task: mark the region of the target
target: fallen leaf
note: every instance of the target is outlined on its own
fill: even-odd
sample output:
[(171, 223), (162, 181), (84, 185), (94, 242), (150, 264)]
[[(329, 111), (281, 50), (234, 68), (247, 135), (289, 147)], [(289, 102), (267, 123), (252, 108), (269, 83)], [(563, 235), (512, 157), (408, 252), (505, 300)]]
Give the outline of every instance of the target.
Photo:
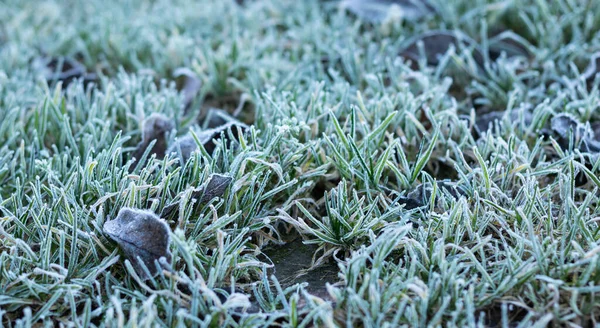
[(404, 205), (404, 209), (409, 210), (410, 210), (424, 206), (424, 204), (420, 201), (416, 200), (412, 198), (402, 196), (398, 198), (398, 202), (400, 205)]
[(168, 248), (170, 240), (170, 229), (165, 222), (152, 212), (144, 210), (129, 208), (122, 208), (119, 212), (116, 219), (106, 222), (103, 227), (104, 232), (119, 245), (141, 278), (145, 280), (150, 278), (142, 268), (141, 263), (146, 266), (152, 277), (156, 276), (158, 272), (154, 261), (158, 261), (160, 265), (164, 267), (171, 262), (172, 257)]
[(599, 72), (600, 74), (600, 52), (596, 52), (598, 53), (593, 54), (590, 59), (590, 62), (585, 70), (582, 74), (587, 83), (591, 83), (594, 81), (595, 77)]
[(585, 127), (581, 125), (577, 119), (573, 115), (566, 113), (560, 113), (552, 118), (550, 124), (551, 130), (556, 138), (558, 143), (563, 149), (567, 149), (569, 145), (569, 141), (571, 133), (572, 133), (575, 140), (579, 140), (585, 136)]
[(229, 176), (218, 174), (212, 174), (210, 177), (208, 182), (205, 187), (200, 190), (197, 195), (201, 195), (200, 200), (203, 204), (217, 197), (221, 197), (224, 193), (227, 188), (233, 180), (233, 178)]
[(567, 113), (561, 113), (552, 118), (550, 126), (551, 126), (551, 130), (558, 143), (563, 150), (567, 150), (569, 146), (571, 135), (572, 135), (575, 143), (580, 151), (586, 153), (596, 153), (600, 152), (600, 142), (595, 139), (595, 134), (585, 125), (572, 115)]
[(427, 1), (421, 0), (343, 0), (340, 4), (342, 8), (346, 9), (362, 19), (374, 23), (379, 23), (383, 22), (390, 16), (397, 16), (410, 21), (414, 21), (434, 12), (433, 8)]
[[(219, 127), (205, 130), (195, 133), (198, 140), (204, 147), (208, 153), (212, 155), (217, 145), (212, 141), (215, 139), (219, 139), (224, 136), (230, 145), (233, 140), (229, 140), (228, 131), (229, 129), (235, 136), (239, 137), (238, 132), (238, 126), (241, 130), (245, 130), (247, 127), (245, 124), (237, 122), (230, 122)], [(198, 145), (191, 134), (188, 134), (180, 138), (179, 138), (171, 145), (167, 151), (168, 154), (175, 154), (180, 155), (183, 163), (187, 162), (194, 152), (198, 150)]]
[(42, 73), (45, 79), (50, 83), (62, 82), (64, 88), (76, 79), (82, 78), (84, 85), (93, 82), (97, 79), (96, 74), (88, 73), (86, 67), (75, 59), (68, 57), (58, 57), (56, 58), (45, 57), (36, 59), (33, 63), (34, 68)]
[(433, 66), (437, 66), (441, 57), (453, 46), (458, 49), (462, 45), (472, 48), (472, 56), (476, 63), (483, 68), (484, 61), (484, 57), (481, 51), (476, 45), (474, 41), (463, 33), (458, 31), (428, 31), (409, 40), (400, 55), (417, 63), (421, 57), (419, 48), (419, 44), (422, 43), (427, 65)]
[(215, 108), (209, 108), (204, 119), (203, 128), (208, 129), (217, 128), (232, 122), (235, 123), (242, 124), (239, 121), (225, 111), (221, 109)]
[[(492, 128), (495, 121), (502, 122), (507, 111), (493, 111), (493, 112), (477, 115), (475, 122), (473, 134), (477, 138), (483, 135), (483, 133), (487, 131)], [(522, 124), (522, 128), (524, 129), (528, 127), (532, 124), (533, 120), (533, 115), (529, 109), (524, 108), (519, 110), (517, 109), (513, 110), (508, 113), (509, 118), (511, 123), (516, 124)], [(523, 119), (521, 122), (521, 114)]]
[[(190, 199), (194, 199), (198, 200), (202, 204), (207, 203), (213, 199), (222, 196), (233, 180), (233, 178), (229, 176), (220, 174), (212, 174), (204, 184), (197, 188), (193, 190)], [(164, 208), (161, 214), (163, 217), (167, 217), (174, 213), (178, 208), (180, 200), (172, 203)]]
[(142, 141), (137, 146), (133, 156), (136, 160), (140, 160), (150, 143), (155, 140), (156, 141), (152, 149), (152, 153), (155, 153), (157, 158), (160, 159), (164, 158), (165, 152), (167, 148), (167, 140), (168, 134), (173, 130), (175, 126), (172, 120), (164, 115), (159, 113), (153, 113), (142, 122)]
[(182, 92), (183, 92), (184, 98), (183, 102), (185, 110), (187, 111), (192, 103), (192, 102), (199, 92), (202, 84), (200, 78), (190, 68), (182, 67), (175, 70), (173, 74), (175, 78), (184, 77)]
[(515, 56), (530, 57), (532, 53), (531, 49), (532, 45), (524, 38), (511, 31), (505, 31), (491, 38), (490, 38), (488, 47), (491, 60), (496, 60), (503, 53), (505, 53), (507, 57), (517, 57)]
[[(417, 185), (417, 187), (406, 196), (402, 196), (398, 198), (398, 204), (403, 205), (405, 210), (410, 210), (425, 206), (429, 204), (433, 190), (433, 185), (428, 182)], [(437, 181), (437, 190), (443, 194), (448, 195), (455, 199), (465, 196), (466, 194), (455, 182), (449, 181)]]

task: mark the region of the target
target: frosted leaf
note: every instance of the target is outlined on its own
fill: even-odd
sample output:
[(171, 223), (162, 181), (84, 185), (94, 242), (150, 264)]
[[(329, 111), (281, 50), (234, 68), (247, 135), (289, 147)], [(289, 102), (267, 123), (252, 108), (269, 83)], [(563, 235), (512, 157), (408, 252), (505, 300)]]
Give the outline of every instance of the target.
[(453, 46), (458, 49), (460, 45), (464, 45), (468, 47), (474, 47), (472, 55), (474, 60), (479, 66), (483, 67), (484, 59), (483, 55), (480, 49), (474, 46), (475, 42), (463, 33), (458, 31), (431, 31), (422, 34), (410, 40), (400, 55), (416, 62), (420, 59), (421, 54), (419, 48), (419, 44), (422, 43), (427, 64), (431, 66), (437, 66), (441, 57)]
[(341, 7), (346, 9), (362, 19), (374, 23), (380, 23), (385, 21), (390, 15), (394, 13), (404, 19), (413, 21), (433, 12), (433, 8), (425, 1), (421, 0), (345, 0), (341, 2)]
[(184, 77), (182, 91), (184, 98), (183, 103), (186, 110), (188, 109), (191, 104), (193, 100), (199, 92), (202, 84), (200, 78), (190, 69), (185, 67), (182, 67), (175, 69), (173, 74), (175, 78)]
[[(237, 136), (238, 126), (243, 130), (247, 128), (247, 125), (237, 122), (231, 122), (216, 128), (204, 130), (196, 133), (198, 140), (204, 147), (209, 154), (213, 153), (217, 145), (213, 141), (213, 139), (220, 139), (222, 132), (225, 139), (226, 137), (229, 144), (233, 140), (229, 140), (227, 130), (231, 129), (233, 134)], [(173, 155), (180, 154), (184, 164), (192, 155), (194, 151), (198, 150), (198, 145), (191, 134), (188, 134), (178, 139), (168, 148), (167, 153)]]
[(582, 75), (587, 82), (590, 83), (594, 81), (596, 74), (600, 73), (600, 52), (596, 52), (598, 53), (593, 54), (591, 58), (590, 57), (590, 62), (585, 70), (582, 74)]
[(149, 278), (140, 264), (140, 260), (145, 265), (152, 276), (155, 276), (158, 272), (154, 261), (159, 261), (163, 267), (165, 263), (170, 263), (172, 257), (168, 248), (170, 240), (170, 229), (165, 222), (152, 212), (144, 210), (129, 208), (122, 208), (119, 212), (116, 219), (106, 222), (103, 227), (104, 232), (119, 245), (127, 257), (131, 262), (133, 267), (143, 280)]
[(167, 140), (168, 134), (173, 130), (175, 126), (172, 120), (164, 115), (159, 113), (153, 113), (142, 122), (142, 141), (138, 144), (133, 156), (139, 161), (149, 145), (152, 141), (156, 140), (156, 143), (153, 145), (152, 152), (156, 154), (157, 158), (161, 159), (164, 157), (167, 146)]
[[(195, 199), (202, 203), (206, 203), (215, 198), (222, 196), (233, 180), (233, 178), (229, 176), (220, 174), (212, 174), (209, 178), (207, 182), (192, 191), (191, 199)], [(165, 207), (162, 213), (162, 216), (165, 217), (169, 216), (177, 210), (179, 205), (179, 200)]]

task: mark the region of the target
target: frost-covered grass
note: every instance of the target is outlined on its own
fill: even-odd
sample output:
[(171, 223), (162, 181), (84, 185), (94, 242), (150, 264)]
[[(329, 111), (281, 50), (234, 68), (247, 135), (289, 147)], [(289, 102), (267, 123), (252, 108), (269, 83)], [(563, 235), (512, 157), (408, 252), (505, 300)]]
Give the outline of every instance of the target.
[[(436, 326), (590, 326), (600, 321), (600, 156), (590, 144), (600, 131), (600, 79), (582, 75), (600, 44), (600, 1), (592, 0), (433, 0), (437, 13), (412, 21), (395, 18), (372, 25), (339, 8), (337, 2), (256, 0), (239, 7), (234, 1), (152, 0), (31, 1), (5, 0), (0, 1), (0, 325), (8, 327), (51, 326), (284, 326), (413, 327)], [(143, 281), (117, 245), (102, 229), (124, 206), (160, 213), (174, 203), (178, 209), (163, 217), (172, 231), (170, 240), (171, 268)], [(167, 135), (170, 143), (203, 125), (196, 118), (210, 107), (222, 108), (251, 126), (233, 143), (235, 131), (228, 131), (211, 152), (202, 147), (184, 164), (177, 155), (153, 156), (141, 164), (132, 159), (143, 133), (142, 120), (157, 112), (174, 119), (175, 130)], [(311, 295), (302, 284), (284, 288), (275, 278), (269, 261), (260, 251), (292, 231), (302, 234), (305, 243), (318, 244), (314, 267), (333, 260), (339, 267), (339, 281), (333, 281), (322, 294)], [(430, 30), (457, 30), (472, 38), (486, 59), (480, 68), (470, 46), (451, 47), (434, 67), (398, 56), (412, 38)], [(95, 83), (48, 84), (38, 63), (41, 57), (54, 58), (74, 57), (99, 77)], [(215, 172), (234, 178), (223, 195), (207, 203), (194, 201), (193, 192)], [(202, 83), (188, 111), (173, 74), (180, 67), (188, 67)], [(487, 50), (504, 30), (528, 55), (489, 57)], [(558, 131), (551, 122), (559, 113), (568, 113), (585, 127)], [(474, 127), (486, 113), (497, 112), (500, 118), (486, 133), (474, 133)], [(405, 202), (416, 195), (423, 206), (414, 208)], [(458, 189), (455, 193), (435, 182), (442, 180)]]

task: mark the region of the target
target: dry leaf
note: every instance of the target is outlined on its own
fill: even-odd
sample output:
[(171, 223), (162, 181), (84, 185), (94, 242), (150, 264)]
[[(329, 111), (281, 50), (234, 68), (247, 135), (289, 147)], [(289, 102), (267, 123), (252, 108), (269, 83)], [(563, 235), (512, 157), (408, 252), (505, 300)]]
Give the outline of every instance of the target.
[(41, 71), (47, 81), (51, 83), (62, 82), (64, 88), (65, 87), (76, 79), (81, 78), (85, 84), (96, 81), (97, 77), (96, 74), (88, 73), (86, 67), (75, 59), (69, 57), (47, 58), (48, 57), (36, 59), (33, 63), (34, 69)]
[(594, 81), (595, 77), (599, 72), (600, 74), (600, 52), (596, 52), (598, 53), (593, 54), (591, 58), (590, 57), (590, 62), (586, 69), (582, 74), (587, 83), (591, 83)]
[(393, 16), (412, 21), (416, 20), (426, 15), (434, 12), (433, 8), (425, 0), (343, 0), (340, 5), (362, 19), (374, 23), (380, 23), (385, 21), (388, 17)]
[(522, 37), (511, 31), (505, 31), (494, 37), (489, 40), (489, 52), (491, 60), (496, 60), (503, 53), (505, 53), (507, 57), (514, 57), (516, 56), (529, 57), (533, 54), (530, 50), (532, 47), (528, 41)]
[(154, 261), (157, 261), (164, 267), (171, 262), (171, 254), (168, 248), (170, 240), (170, 229), (165, 222), (152, 212), (144, 210), (129, 208), (122, 208), (119, 212), (116, 219), (106, 222), (103, 227), (104, 232), (117, 242), (135, 269), (142, 279), (148, 279), (149, 277), (142, 268), (140, 261), (145, 265), (152, 276), (155, 276), (158, 272)]
[(172, 120), (164, 115), (159, 113), (153, 113), (142, 122), (142, 141), (138, 144), (133, 156), (136, 160), (140, 160), (150, 143), (155, 140), (157, 141), (153, 146), (152, 153), (155, 153), (158, 159), (163, 159), (167, 148), (167, 142), (168, 134), (173, 130), (175, 126)]
[(484, 57), (481, 51), (476, 45), (474, 41), (463, 33), (458, 31), (431, 31), (422, 34), (410, 40), (408, 44), (400, 54), (402, 56), (417, 62), (421, 56), (419, 49), (419, 43), (423, 43), (423, 48), (426, 59), (427, 65), (433, 66), (437, 66), (441, 57), (453, 46), (458, 49), (462, 45), (473, 48), (472, 56), (476, 63), (481, 67), (483, 67), (484, 61)]
[[(200, 203), (206, 203), (213, 199), (217, 197), (221, 197), (229, 186), (233, 180), (233, 178), (229, 176), (220, 174), (212, 174), (206, 183), (196, 189), (192, 191), (191, 199), (199, 200)], [(164, 208), (161, 216), (165, 217), (169, 216), (175, 212), (178, 208), (180, 199)]]
[[(238, 137), (238, 126), (241, 130), (245, 130), (247, 127), (245, 124), (237, 122), (230, 122), (219, 127), (205, 130), (195, 133), (198, 140), (204, 147), (207, 152), (212, 155), (217, 145), (213, 141), (213, 139), (219, 139), (222, 137), (227, 139), (229, 145), (233, 140), (229, 140), (228, 132), (229, 128), (233, 134)], [(171, 145), (167, 151), (168, 154), (175, 154), (180, 155), (183, 163), (187, 162), (194, 152), (198, 150), (198, 145), (191, 134), (188, 134), (180, 138), (179, 138)]]
[(190, 68), (182, 67), (175, 70), (173, 74), (175, 78), (184, 77), (183, 87), (182, 90), (184, 97), (183, 103), (186, 111), (188, 110), (193, 100), (199, 92), (202, 84), (200, 78)]

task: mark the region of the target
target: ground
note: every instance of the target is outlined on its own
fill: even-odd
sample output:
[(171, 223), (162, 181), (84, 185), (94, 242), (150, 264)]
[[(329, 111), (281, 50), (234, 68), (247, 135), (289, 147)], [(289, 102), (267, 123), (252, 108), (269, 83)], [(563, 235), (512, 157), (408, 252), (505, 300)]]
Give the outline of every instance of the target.
[(600, 177), (600, 0), (476, 0), (386, 1), (250, 0), (244, 1), (142, 0), (36, 1), (4, 0), (0, 2), (0, 324), (5, 327), (76, 326), (345, 327), (592, 326), (600, 320)]

